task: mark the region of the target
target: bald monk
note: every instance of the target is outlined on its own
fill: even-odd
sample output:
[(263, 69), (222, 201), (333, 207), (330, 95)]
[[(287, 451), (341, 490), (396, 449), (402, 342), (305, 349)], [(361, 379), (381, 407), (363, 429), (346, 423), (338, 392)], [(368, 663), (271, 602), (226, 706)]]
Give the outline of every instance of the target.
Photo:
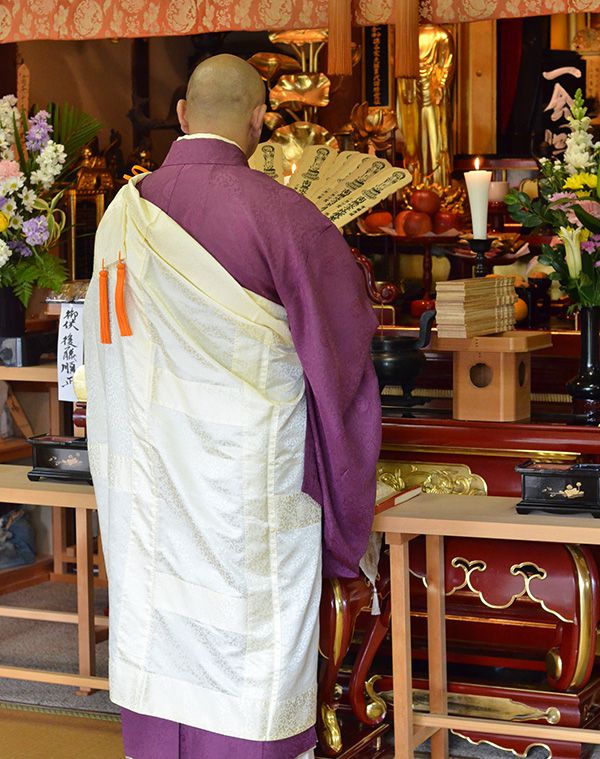
[(254, 69), (241, 59), (225, 55), (205, 60), (194, 72), (178, 112), (184, 136), (174, 142), (163, 165), (152, 174), (132, 179), (107, 209), (96, 238), (95, 267), (85, 311), (89, 449), (110, 583), (110, 697), (121, 706), (125, 754), (132, 759), (309, 759), (315, 745), (318, 613), (322, 577), (356, 576), (372, 523), (381, 424), (377, 383), (368, 351), (376, 324), (360, 272), (341, 234), (309, 201), (246, 165), (258, 142), (265, 107), (263, 84)]

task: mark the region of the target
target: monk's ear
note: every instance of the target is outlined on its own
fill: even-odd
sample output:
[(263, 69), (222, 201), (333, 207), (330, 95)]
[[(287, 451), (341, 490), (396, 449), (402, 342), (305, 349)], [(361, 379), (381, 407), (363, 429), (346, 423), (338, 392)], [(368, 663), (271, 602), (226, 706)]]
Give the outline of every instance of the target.
[(177, 114), (181, 128), (184, 134), (189, 134), (189, 124), (187, 118), (187, 100), (181, 99), (177, 102), (177, 106), (176, 108)]
[(250, 125), (252, 134), (257, 137), (261, 135), (260, 134), (263, 126), (264, 117), (267, 109), (266, 103), (256, 107), (252, 113)]

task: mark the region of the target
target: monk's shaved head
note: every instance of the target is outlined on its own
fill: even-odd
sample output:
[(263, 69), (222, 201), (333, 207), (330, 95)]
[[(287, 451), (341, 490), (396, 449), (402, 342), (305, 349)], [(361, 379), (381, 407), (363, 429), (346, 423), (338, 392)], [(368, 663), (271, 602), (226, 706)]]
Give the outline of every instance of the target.
[[(259, 74), (252, 66), (242, 59), (232, 55), (222, 54), (208, 59), (199, 64), (192, 73), (187, 88), (186, 101), (180, 101), (178, 111), (184, 132), (193, 133), (211, 133), (226, 137), (238, 142), (244, 151), (254, 150), (262, 122), (265, 109), (265, 87)], [(260, 115), (260, 123), (253, 123), (258, 121)]]

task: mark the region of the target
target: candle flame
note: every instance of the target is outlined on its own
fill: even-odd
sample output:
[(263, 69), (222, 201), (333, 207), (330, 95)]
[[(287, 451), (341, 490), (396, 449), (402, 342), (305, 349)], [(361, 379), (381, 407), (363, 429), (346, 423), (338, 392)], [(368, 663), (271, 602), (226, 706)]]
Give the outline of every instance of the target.
[(479, 170), (480, 168), (480, 161), (479, 157), (477, 157), (474, 162), (475, 170)]
[(297, 165), (294, 163), (292, 163), (291, 169), (291, 173), (292, 175), (296, 172), (297, 168)]

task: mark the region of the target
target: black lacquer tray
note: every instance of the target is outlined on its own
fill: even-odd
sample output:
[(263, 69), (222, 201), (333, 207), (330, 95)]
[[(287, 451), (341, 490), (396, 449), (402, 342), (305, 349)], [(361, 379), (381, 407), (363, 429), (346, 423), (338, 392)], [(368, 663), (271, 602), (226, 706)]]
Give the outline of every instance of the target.
[(48, 435), (40, 435), (29, 439), (33, 449), (33, 469), (28, 474), (28, 478), (33, 481), (37, 481), (43, 478), (61, 481), (86, 482), (92, 485), (92, 480), (89, 468), (89, 461), (86, 438), (82, 438)]
[(537, 462), (529, 460), (514, 468), (522, 476), (522, 499), (517, 505), (518, 513), (525, 514), (533, 512), (543, 512), (559, 514), (591, 513), (595, 517), (600, 517), (600, 464), (572, 463), (564, 464)]

